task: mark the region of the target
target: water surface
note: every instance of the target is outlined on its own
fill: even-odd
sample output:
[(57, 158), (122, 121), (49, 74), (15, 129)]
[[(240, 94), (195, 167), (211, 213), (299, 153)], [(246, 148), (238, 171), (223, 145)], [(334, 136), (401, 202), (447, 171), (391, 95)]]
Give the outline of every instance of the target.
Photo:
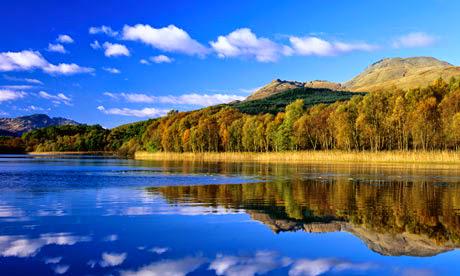
[(50, 158), (46, 157), (6, 156), (0, 158), (0, 275), (111, 275), (364, 275), (459, 275), (460, 219), (460, 170), (453, 168), (374, 167), (362, 165), (282, 165), (168, 162), (147, 162), (89, 157)]

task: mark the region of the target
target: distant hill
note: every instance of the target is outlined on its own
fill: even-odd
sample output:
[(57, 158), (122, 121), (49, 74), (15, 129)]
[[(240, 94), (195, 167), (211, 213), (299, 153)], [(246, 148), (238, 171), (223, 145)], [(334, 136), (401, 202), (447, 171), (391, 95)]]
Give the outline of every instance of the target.
[(275, 114), (284, 110), (287, 105), (298, 99), (303, 99), (306, 107), (310, 107), (316, 104), (324, 103), (329, 104), (339, 101), (349, 100), (353, 96), (360, 94), (360, 93), (345, 91), (337, 91), (324, 88), (297, 87), (280, 93), (273, 94), (267, 97), (258, 99), (238, 102), (229, 105), (239, 110), (244, 113), (253, 114), (270, 113)]
[(32, 130), (51, 126), (72, 125), (79, 125), (79, 123), (69, 119), (58, 117), (52, 118), (45, 114), (34, 114), (34, 115), (18, 117), (16, 118), (0, 118), (0, 136), (20, 136), (24, 133)]
[(337, 83), (319, 80), (306, 82), (290, 81), (286, 81), (278, 79), (274, 80), (256, 91), (246, 99), (246, 101), (259, 100), (290, 90), (298, 88), (326, 88), (332, 90), (338, 90), (356, 92), (370, 92), (378, 90), (392, 88), (409, 89), (427, 86), (437, 79), (442, 78), (447, 81), (452, 77), (460, 77), (460, 68), (444, 61), (431, 57), (413, 57), (411, 58), (386, 58), (374, 63), (368, 67), (361, 73), (349, 81), (342, 83)]
[(263, 99), (277, 94), (283, 92), (294, 89), (299, 88), (324, 88), (332, 90), (341, 90), (341, 84), (325, 81), (321, 81), (319, 80), (307, 82), (289, 81), (277, 79), (271, 82), (263, 87), (259, 89), (252, 94), (246, 99), (247, 101)]

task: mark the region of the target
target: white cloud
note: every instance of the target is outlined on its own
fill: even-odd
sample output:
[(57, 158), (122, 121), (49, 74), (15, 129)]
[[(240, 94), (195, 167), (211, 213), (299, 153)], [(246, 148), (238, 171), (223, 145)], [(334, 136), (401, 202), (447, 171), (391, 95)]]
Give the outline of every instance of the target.
[(0, 71), (20, 71), (31, 70), (37, 68), (45, 68), (49, 64), (42, 56), (38, 51), (25, 50), (20, 52), (0, 52)]
[(38, 94), (40, 97), (45, 99), (50, 100), (54, 103), (57, 104), (63, 103), (67, 105), (71, 105), (71, 99), (67, 96), (65, 94), (61, 93), (55, 94), (57, 95), (50, 94), (44, 91), (40, 91)]
[(74, 63), (70, 64), (61, 63), (61, 64), (56, 65), (50, 64), (49, 63), (47, 67), (43, 68), (44, 71), (50, 74), (72, 75), (74, 74), (85, 73), (90, 73), (94, 72), (94, 68), (82, 67)]
[(169, 111), (168, 109), (146, 108), (141, 109), (119, 108), (111, 108), (107, 109), (103, 106), (98, 106), (97, 109), (106, 114), (111, 115), (133, 116), (134, 117), (160, 117), (166, 115)]
[(169, 56), (163, 55), (156, 55), (158, 56), (154, 56), (150, 58), (151, 61), (158, 64), (161, 63), (169, 63), (173, 62), (173, 59), (168, 57)]
[(118, 35), (118, 32), (113, 30), (112, 29), (112, 28), (108, 26), (103, 25), (99, 27), (90, 27), (89, 29), (89, 33), (92, 34), (97, 34), (102, 33), (107, 35), (110, 36), (114, 37)]
[(101, 49), (102, 47), (98, 41), (96, 40), (92, 43), (90, 43), (90, 47), (94, 49)]
[(413, 32), (406, 35), (398, 37), (399, 38), (395, 39), (392, 45), (395, 48), (409, 48), (424, 47), (429, 46), (435, 43), (436, 42), (436, 38), (430, 35), (423, 32)]
[(53, 268), (55, 269), (53, 269), (56, 274), (63, 274), (67, 272), (70, 267), (69, 265), (58, 265)]
[(61, 43), (73, 43), (74, 41), (70, 36), (65, 34), (61, 34), (61, 36), (60, 34), (56, 40)]
[(35, 111), (45, 111), (45, 109), (41, 107), (33, 105), (29, 105), (31, 106), (26, 107), (20, 110), (28, 111), (26, 112)]
[(159, 255), (160, 255), (164, 253), (165, 253), (170, 250), (168, 247), (152, 247), (154, 248), (150, 249), (150, 251)]
[(66, 51), (63, 45), (59, 44), (53, 44), (49, 43), (47, 50), (51, 52), (66, 53)]
[(49, 258), (45, 258), (44, 263), (47, 264), (55, 264), (59, 263), (62, 259), (63, 258), (59, 256), (57, 257)]
[(63, 63), (56, 65), (50, 63), (37, 51), (24, 50), (20, 52), (0, 52), (0, 71), (28, 71), (36, 69), (41, 69), (46, 73), (53, 74), (57, 74), (68, 75), (80, 73), (90, 73), (94, 71), (94, 69), (80, 66), (76, 64), (69, 64)]
[(8, 90), (4, 89), (0, 89), (0, 103), (6, 101), (16, 100), (18, 99), (25, 98), (23, 97), (27, 94), (25, 92), (19, 91)]
[(30, 85), (4, 85), (0, 86), (1, 88), (9, 90), (26, 90), (34, 88), (34, 86)]
[(191, 38), (187, 32), (173, 25), (157, 29), (149, 25), (138, 24), (134, 26), (125, 25), (123, 29), (123, 34), (122, 36), (124, 40), (139, 41), (161, 50), (169, 52), (177, 52), (192, 55), (204, 56), (208, 51), (206, 47), (205, 47), (195, 40)]
[(206, 259), (199, 257), (184, 257), (186, 258), (175, 260), (162, 260), (143, 267), (136, 271), (122, 271), (121, 274), (123, 276), (140, 276), (144, 275), (155, 276), (184, 276), (194, 271), (204, 263)]
[(321, 275), (328, 272), (342, 272), (348, 270), (360, 271), (365, 272), (371, 269), (375, 268), (375, 265), (370, 263), (352, 263), (350, 262), (332, 259), (321, 259), (313, 260), (303, 259), (299, 259), (294, 263), (289, 271), (289, 276), (312, 276)]
[(297, 55), (308, 56), (312, 55), (317, 56), (332, 56), (353, 51), (371, 51), (375, 50), (379, 47), (371, 44), (363, 43), (356, 43), (334, 42), (330, 42), (326, 40), (315, 37), (300, 37), (292, 36), (289, 38), (290, 44), (291, 42), (292, 53)]
[(280, 259), (275, 252), (263, 251), (258, 251), (252, 256), (232, 256), (218, 255), (215, 260), (211, 262), (209, 269), (215, 270), (216, 275), (226, 275), (230, 276), (247, 275), (256, 275), (265, 274), (270, 271), (275, 269), (289, 265), (290, 261), (288, 258)]
[(147, 64), (151, 64), (145, 59), (141, 59), (139, 62), (142, 64), (149, 65)]
[(286, 48), (266, 38), (258, 38), (249, 28), (242, 28), (236, 30), (225, 36), (219, 36), (216, 41), (210, 42), (211, 46), (220, 58), (237, 57), (252, 57), (261, 62), (272, 62), (277, 60), (282, 53), (286, 52)]
[(19, 78), (11, 76), (5, 75), (4, 74), (4, 79), (11, 81), (24, 82), (35, 84), (43, 84), (43, 82), (37, 79), (25, 78)]
[(119, 74), (122, 72), (119, 69), (110, 67), (103, 67), (103, 71), (104, 70), (110, 73), (115, 74)]
[(117, 241), (118, 239), (118, 235), (114, 234), (110, 235), (109, 235), (103, 238), (104, 241), (110, 242)]
[(115, 43), (113, 44), (109, 42), (105, 42), (103, 45), (103, 47), (105, 50), (104, 54), (108, 57), (117, 56), (129, 56), (130, 54), (129, 50), (128, 49), (125, 45)]
[(243, 96), (224, 94), (200, 94), (194, 93), (177, 96), (151, 96), (146, 94), (138, 93), (113, 93), (107, 92), (103, 94), (115, 99), (121, 99), (131, 103), (152, 103), (173, 104), (207, 106), (231, 102), (237, 100), (243, 100), (246, 98)]
[(21, 236), (0, 236), (0, 255), (4, 257), (29, 257), (33, 256), (43, 247), (47, 245), (73, 245), (79, 242), (84, 242), (92, 240), (88, 237), (82, 236), (74, 236), (67, 233), (54, 233), (50, 234), (43, 234), (39, 237), (35, 239), (29, 239), (25, 237)]
[(117, 266), (123, 263), (125, 260), (127, 256), (127, 254), (125, 253), (119, 253), (121, 254), (114, 253), (110, 253), (104, 252), (102, 255), (102, 259), (99, 264), (100, 264), (101, 267), (110, 267)]

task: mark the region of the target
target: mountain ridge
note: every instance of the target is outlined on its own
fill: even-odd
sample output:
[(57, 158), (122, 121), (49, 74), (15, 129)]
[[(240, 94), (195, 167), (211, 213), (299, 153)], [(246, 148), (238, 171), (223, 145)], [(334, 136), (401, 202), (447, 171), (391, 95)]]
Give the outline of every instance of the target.
[(77, 122), (66, 118), (58, 117), (50, 117), (45, 114), (34, 114), (30, 115), (11, 118), (0, 118), (0, 136), (21, 136), (22, 134), (32, 130), (51, 126), (74, 125), (81, 125)]
[(354, 92), (371, 92), (385, 89), (394, 88), (404, 89), (404, 90), (427, 86), (440, 77), (447, 80), (453, 77), (460, 77), (460, 68), (449, 63), (432, 57), (424, 56), (419, 57), (399, 58), (401, 57), (389, 58), (383, 58), (369, 65), (359, 74), (348, 81), (342, 83), (332, 82), (325, 80), (318, 80), (302, 82), (298, 81), (276, 79), (256, 91), (247, 97), (246, 101), (262, 99), (289, 90), (302, 87), (313, 88), (326, 88), (332, 90), (340, 90)]

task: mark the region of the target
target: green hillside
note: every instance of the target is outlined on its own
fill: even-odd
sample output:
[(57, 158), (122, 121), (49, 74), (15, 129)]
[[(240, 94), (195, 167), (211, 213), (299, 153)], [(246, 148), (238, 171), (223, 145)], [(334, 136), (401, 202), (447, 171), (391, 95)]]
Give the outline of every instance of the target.
[(352, 96), (363, 95), (366, 93), (361, 93), (341, 91), (336, 91), (328, 89), (312, 88), (307, 88), (303, 87), (289, 90), (261, 99), (238, 102), (229, 105), (244, 113), (251, 114), (259, 114), (268, 113), (275, 114), (284, 110), (287, 105), (298, 99), (302, 99), (305, 103), (305, 107), (310, 107), (314, 105), (322, 103), (329, 104), (339, 101), (349, 100)]

